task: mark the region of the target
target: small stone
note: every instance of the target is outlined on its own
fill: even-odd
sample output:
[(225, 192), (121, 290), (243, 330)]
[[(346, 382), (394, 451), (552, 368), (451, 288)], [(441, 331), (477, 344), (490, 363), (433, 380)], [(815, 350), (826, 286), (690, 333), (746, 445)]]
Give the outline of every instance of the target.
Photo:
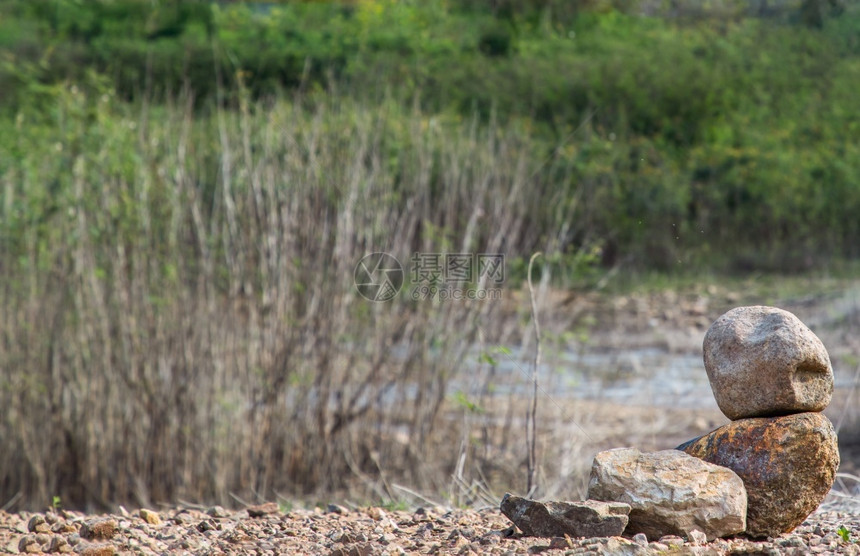
[(478, 542), (482, 545), (496, 545), (500, 543), (503, 536), (503, 531), (490, 531), (479, 538)]
[(627, 539), (619, 537), (613, 537), (606, 540), (605, 544), (602, 544), (593, 551), (589, 551), (589, 554), (594, 554), (602, 556), (631, 555), (635, 556), (651, 554), (651, 552), (647, 547), (643, 547)]
[(37, 514), (32, 516), (28, 522), (27, 529), (30, 532), (50, 532), (50, 526), (47, 522), (45, 518), (42, 514)]
[(600, 452), (594, 459), (588, 491), (588, 499), (623, 502), (632, 506), (625, 534), (643, 533), (654, 539), (667, 535), (686, 535), (694, 529), (704, 530), (711, 539), (735, 534), (745, 530), (747, 502), (743, 481), (728, 468), (702, 461), (676, 450), (642, 453), (629, 447)]
[(72, 548), (64, 537), (57, 535), (52, 537), (47, 552), (52, 553), (64, 553), (71, 552)]
[(501, 502), (501, 512), (513, 522), (525, 535), (543, 537), (602, 537), (617, 536), (621, 534), (627, 525), (630, 506), (624, 503), (589, 500), (582, 502), (539, 502), (506, 493)]
[(85, 539), (90, 540), (110, 540), (117, 530), (117, 522), (113, 519), (108, 518), (106, 519), (97, 518), (88, 521), (83, 524), (80, 531), (80, 536)]
[(386, 512), (380, 508), (376, 507), (371, 507), (366, 510), (367, 515), (376, 521), (379, 521), (386, 517)]
[(188, 524), (196, 520), (195, 519), (194, 516), (185, 511), (180, 511), (171, 518), (173, 522), (180, 525)]
[(334, 548), (330, 553), (330, 556), (372, 556), (374, 553), (373, 545), (369, 542), (364, 544), (355, 544), (347, 546)]
[(114, 556), (116, 553), (116, 548), (112, 545), (104, 543), (94, 544), (88, 543), (78, 548), (78, 553), (82, 556)]
[(748, 496), (747, 524), (746, 533), (753, 537), (775, 537), (791, 531), (816, 509), (832, 487), (839, 462), (837, 438), (831, 423), (822, 413), (802, 413), (778, 417), (743, 419), (732, 422), (706, 435), (682, 444), (678, 449), (709, 462), (732, 469), (743, 480)]
[(21, 538), (18, 544), (18, 553), (38, 553), (42, 552), (41, 547), (34, 535), (28, 535)]
[(777, 539), (775, 544), (785, 547), (793, 547), (806, 548), (807, 546), (804, 542), (800, 537), (792, 536)]
[(262, 504), (248, 507), (247, 510), (250, 517), (262, 517), (266, 515), (277, 513), (279, 511), (279, 507), (277, 503), (273, 502), (268, 502)]
[(684, 545), (685, 543), (684, 539), (678, 536), (674, 535), (667, 535), (660, 538), (659, 542), (666, 545), (670, 547), (679, 547)]
[(573, 547), (573, 543), (570, 537), (553, 537), (550, 542), (549, 548), (552, 549), (562, 549), (560, 550), (568, 549)]
[(368, 539), (364, 533), (360, 532), (346, 531), (337, 536), (335, 542), (346, 544), (362, 543), (367, 541)]
[(641, 545), (642, 546), (647, 546), (648, 544), (648, 540), (647, 536), (643, 533), (638, 533), (633, 536), (632, 540), (637, 544)]
[(51, 532), (60, 534), (65, 533), (72, 533), (77, 532), (77, 529), (73, 523), (74, 522), (61, 521), (54, 524), (51, 528)]
[(328, 504), (326, 509), (326, 513), (331, 513), (341, 515), (345, 515), (349, 513), (349, 510), (343, 506), (333, 503)]
[(384, 530), (389, 531), (395, 531), (399, 530), (399, 526), (394, 520), (389, 517), (389, 518), (382, 519), (380, 523)]
[(688, 538), (690, 542), (694, 545), (702, 545), (706, 544), (708, 540), (706, 534), (699, 530), (695, 529), (688, 532)]
[(832, 368), (828, 354), (821, 340), (792, 313), (773, 307), (753, 306), (735, 308), (718, 318), (706, 333), (703, 344), (705, 368), (719, 408), (730, 419), (784, 415), (794, 413), (822, 411), (831, 401), (834, 383)]
[(393, 542), (398, 538), (392, 533), (384, 533), (377, 539), (381, 544), (386, 545)]
[(413, 522), (423, 522), (428, 521), (434, 518), (438, 514), (432, 509), (423, 507), (419, 507), (414, 511), (412, 518)]
[(223, 507), (219, 505), (215, 505), (207, 509), (205, 513), (211, 517), (220, 518), (225, 518), (229, 516), (229, 512), (226, 511)]
[(151, 525), (159, 525), (163, 523), (158, 513), (154, 511), (142, 508), (139, 511), (139, 516), (145, 521)]
[(453, 544), (453, 548), (460, 548), (465, 546), (469, 546), (469, 541), (463, 537), (459, 535), (457, 535), (454, 539), (450, 539), (453, 541), (452, 546)]

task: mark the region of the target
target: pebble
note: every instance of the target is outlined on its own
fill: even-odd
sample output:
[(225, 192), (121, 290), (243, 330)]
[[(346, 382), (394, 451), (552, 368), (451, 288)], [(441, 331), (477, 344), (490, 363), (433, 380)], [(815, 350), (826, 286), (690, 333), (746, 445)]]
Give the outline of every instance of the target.
[(222, 506), (217, 505), (210, 507), (206, 510), (206, 514), (212, 517), (221, 518), (225, 518), (229, 516), (229, 512), (227, 512)]
[(139, 515), (141, 519), (152, 525), (161, 525), (162, 521), (158, 513), (151, 510), (145, 509), (143, 508), (139, 510)]
[(108, 540), (112, 538), (118, 528), (117, 520), (110, 518), (96, 518), (85, 522), (81, 528), (80, 533), (81, 537), (88, 540)]

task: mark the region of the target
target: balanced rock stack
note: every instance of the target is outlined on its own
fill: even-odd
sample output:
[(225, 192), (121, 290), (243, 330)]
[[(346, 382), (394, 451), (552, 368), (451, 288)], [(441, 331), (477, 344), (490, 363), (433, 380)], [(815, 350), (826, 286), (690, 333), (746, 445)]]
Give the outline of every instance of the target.
[(717, 319), (706, 334), (703, 347), (706, 371), (719, 408), (733, 422), (672, 449), (645, 454), (628, 447), (601, 452), (594, 458), (586, 502), (539, 502), (506, 494), (501, 505), (502, 512), (526, 534), (539, 536), (644, 535), (651, 539), (672, 535), (711, 539), (744, 533), (751, 537), (775, 536), (792, 530), (817, 508), (832, 486), (839, 461), (836, 435), (831, 423), (821, 412), (831, 401), (834, 375), (828, 354), (820, 339), (794, 315), (778, 308), (757, 306), (735, 308)]
[(821, 412), (830, 402), (833, 390), (833, 372), (828, 354), (820, 339), (793, 314), (774, 307), (754, 306), (734, 308), (716, 320), (706, 334), (704, 341), (704, 363), (719, 408), (732, 422), (705, 435), (680, 445), (677, 449), (711, 463), (731, 469), (742, 479), (747, 492), (746, 533), (753, 537), (775, 536), (792, 530), (817, 508), (831, 488), (839, 462), (837, 439), (832, 424)]

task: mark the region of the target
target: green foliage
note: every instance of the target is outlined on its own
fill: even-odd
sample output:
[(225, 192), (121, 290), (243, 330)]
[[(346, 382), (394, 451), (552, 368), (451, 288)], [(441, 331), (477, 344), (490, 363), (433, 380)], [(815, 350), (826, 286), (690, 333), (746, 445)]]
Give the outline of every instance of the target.
[(478, 362), (487, 364), (493, 367), (498, 366), (498, 361), (495, 357), (500, 355), (511, 356), (512, 353), (510, 349), (504, 346), (496, 346), (480, 353), (478, 357)]
[[(538, 220), (569, 218), (569, 228), (557, 241), (559, 264), (585, 270), (578, 254), (598, 252), (601, 265), (627, 264), (665, 270), (691, 264), (723, 269), (804, 270), (831, 256), (859, 257), (860, 165), (856, 141), (860, 128), (854, 93), (860, 85), (860, 51), (857, 40), (858, 9), (830, 0), (775, 2), (765, 12), (744, 2), (674, 2), (669, 18), (639, 16), (655, 7), (611, 1), (509, 0), (497, 2), (398, 1), (229, 3), (148, 1), (12, 0), (0, 8), (0, 109), (10, 118), (53, 111), (56, 93), (70, 84), (113, 91), (119, 100), (171, 101), (189, 90), (198, 113), (212, 110), (216, 99), (223, 107), (267, 99), (287, 91), (330, 91), (377, 105), (383, 97), (422, 108), (428, 114), (501, 122), (524, 130), (535, 142), (530, 171), (545, 175), (548, 186), (537, 192), (531, 215)], [(538, 237), (524, 243), (536, 245), (550, 238)]]
[(387, 500), (382, 500), (376, 505), (383, 508), (388, 511), (395, 512), (402, 512), (409, 511), (411, 508), (407, 501), (404, 499), (389, 499)]
[(454, 404), (469, 413), (478, 414), (482, 414), (485, 410), (480, 406), (468, 398), (467, 394), (461, 390), (457, 390), (452, 395), (452, 400)]
[(844, 542), (851, 542), (851, 534), (850, 530), (843, 525), (839, 525), (841, 526), (837, 530), (837, 534), (841, 537)]

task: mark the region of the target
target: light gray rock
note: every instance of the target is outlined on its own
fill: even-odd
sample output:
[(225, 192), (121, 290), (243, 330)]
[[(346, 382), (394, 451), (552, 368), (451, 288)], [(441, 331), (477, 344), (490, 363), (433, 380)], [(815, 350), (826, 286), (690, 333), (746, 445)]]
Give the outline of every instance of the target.
[(698, 530), (693, 530), (689, 532), (688, 538), (693, 545), (702, 545), (706, 544), (707, 540), (706, 534)]
[(567, 535), (574, 537), (608, 537), (621, 535), (629, 521), (627, 515), (631, 509), (628, 504), (590, 500), (579, 502), (540, 502), (506, 493), (501, 502), (501, 512), (507, 517), (526, 535), (541, 537), (563, 537)]
[(741, 478), (728, 468), (708, 463), (676, 450), (643, 453), (631, 448), (620, 448), (599, 453), (594, 459), (588, 491), (588, 499), (622, 502), (631, 505), (628, 524), (624, 534), (632, 535), (643, 533), (650, 539), (658, 539), (666, 535), (688, 536), (690, 532), (697, 529), (704, 532), (709, 539), (733, 535), (744, 531), (746, 527), (747, 495)]
[(833, 390), (833, 372), (828, 354), (821, 340), (793, 314), (778, 308), (762, 306), (750, 306), (732, 309), (717, 319), (706, 333), (704, 340), (704, 363), (715, 398), (722, 412), (730, 419), (786, 415), (794, 413), (822, 411), (830, 402)]

